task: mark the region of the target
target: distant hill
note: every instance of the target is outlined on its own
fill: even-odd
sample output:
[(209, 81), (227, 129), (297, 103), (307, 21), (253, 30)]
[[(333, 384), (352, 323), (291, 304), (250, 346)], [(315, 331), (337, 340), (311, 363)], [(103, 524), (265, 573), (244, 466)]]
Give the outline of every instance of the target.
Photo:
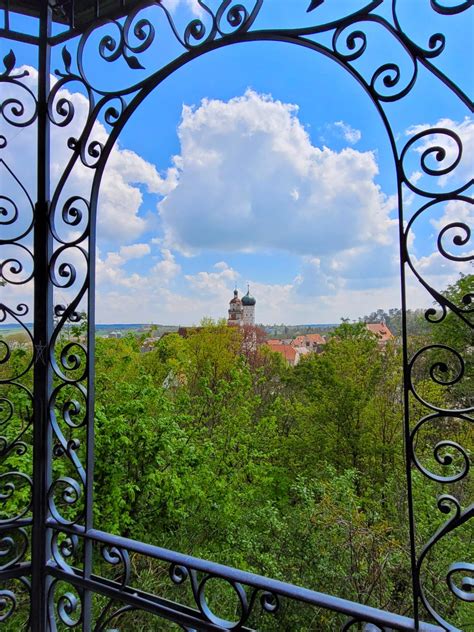
[[(145, 334), (150, 333), (150, 335), (159, 336), (163, 333), (177, 331), (179, 326), (170, 325), (134, 323), (115, 323), (111, 324), (96, 324), (96, 334), (99, 336), (106, 336), (114, 331), (118, 331), (122, 334), (130, 333)], [(25, 329), (17, 323), (2, 323), (0, 326), (0, 337), (5, 337), (11, 334), (15, 334)], [(33, 329), (33, 323), (25, 323), (25, 325), (31, 332)]]

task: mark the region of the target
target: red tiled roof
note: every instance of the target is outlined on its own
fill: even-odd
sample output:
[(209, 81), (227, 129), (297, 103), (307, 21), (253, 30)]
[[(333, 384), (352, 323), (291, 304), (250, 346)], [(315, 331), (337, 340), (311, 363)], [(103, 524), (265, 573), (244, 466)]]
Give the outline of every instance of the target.
[(268, 345), (273, 352), (280, 353), (289, 363), (294, 364), (296, 360), (297, 356), (297, 352), (291, 345), (279, 344), (274, 344)]
[(325, 344), (325, 339), (319, 334), (309, 334), (305, 336), (306, 340), (319, 344)]
[(386, 325), (382, 323), (366, 323), (366, 327), (369, 331), (377, 336), (382, 342), (386, 342), (393, 339), (394, 337), (392, 333)]
[(307, 342), (311, 343), (313, 345), (325, 344), (326, 342), (324, 338), (319, 334), (307, 334), (305, 335), (301, 335), (296, 337), (291, 343), (293, 347), (305, 346)]

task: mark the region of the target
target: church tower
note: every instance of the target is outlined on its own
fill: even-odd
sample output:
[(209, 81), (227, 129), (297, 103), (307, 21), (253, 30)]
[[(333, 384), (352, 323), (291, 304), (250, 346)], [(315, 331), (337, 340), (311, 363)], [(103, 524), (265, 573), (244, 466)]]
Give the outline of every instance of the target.
[(250, 295), (250, 290), (248, 285), (247, 295), (243, 296), (241, 303), (243, 307), (243, 324), (248, 325), (255, 326), (255, 311), (256, 299)]
[(234, 295), (229, 304), (228, 317), (227, 325), (232, 325), (243, 326), (243, 317), (244, 317), (242, 301), (238, 296), (238, 291), (236, 288), (234, 291)]

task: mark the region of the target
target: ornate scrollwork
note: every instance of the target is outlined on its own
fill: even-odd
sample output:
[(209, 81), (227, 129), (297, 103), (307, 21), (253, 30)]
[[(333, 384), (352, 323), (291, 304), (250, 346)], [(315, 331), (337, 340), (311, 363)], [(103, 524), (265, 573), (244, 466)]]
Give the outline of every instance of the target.
[[(49, 417), (53, 435), (53, 456), (57, 459), (66, 459), (60, 471), (60, 476), (53, 478), (48, 495), (50, 509), (55, 519), (62, 524), (77, 524), (83, 519), (87, 500), (84, 496), (87, 480), (86, 470), (81, 460), (82, 433), (78, 432), (86, 426), (88, 418), (88, 398), (86, 389), (82, 382), (87, 373), (86, 350), (84, 346), (74, 342), (68, 342), (59, 350), (61, 369), (53, 358), (52, 363), (55, 373), (61, 380), (52, 392), (49, 405)], [(67, 466), (68, 477), (61, 474)]]
[[(74, 628), (80, 626), (83, 620), (83, 608), (82, 593), (76, 589), (71, 587), (68, 591), (59, 580), (55, 579), (51, 583), (48, 594), (48, 623), (51, 630), (57, 630), (57, 621), (69, 628)], [(58, 598), (57, 593), (61, 593)]]
[[(347, 62), (351, 62), (357, 60), (365, 53), (367, 46), (367, 37), (363, 30), (357, 29), (354, 30), (352, 24), (349, 28), (347, 25), (343, 25), (335, 30), (333, 37), (332, 44), (334, 51), (344, 58)], [(343, 40), (344, 47), (341, 46), (340, 40)], [(344, 35), (347, 30), (348, 32)]]
[[(462, 141), (454, 131), (442, 128), (431, 128), (414, 135), (406, 144), (401, 153), (400, 162), (404, 171), (405, 184), (415, 193), (432, 199), (414, 213), (405, 230), (405, 241), (406, 261), (417, 278), (437, 302), (439, 309), (431, 308), (425, 311), (425, 318), (436, 326), (445, 321), (450, 312), (472, 329), (472, 297), (470, 292), (455, 302), (432, 287), (420, 272), (408, 249), (409, 238), (415, 224), (422, 217), (431, 214), (443, 203), (450, 202), (451, 212), (456, 208), (455, 204), (472, 205), (472, 200), (461, 193), (471, 186), (469, 182), (459, 184), (455, 178), (448, 190), (445, 177), (454, 175), (463, 157)], [(458, 350), (442, 345), (429, 345), (420, 349), (414, 354), (407, 367), (411, 391), (418, 401), (433, 412), (421, 418), (412, 429), (409, 442), (411, 457), (414, 464), (425, 477), (436, 483), (454, 485), (467, 478), (470, 472), (470, 453), (462, 444), (448, 438), (439, 440), (432, 447), (432, 457), (420, 456), (417, 450), (420, 431), (427, 424), (440, 424), (446, 432), (445, 420), (473, 423), (473, 419), (468, 414), (472, 409), (450, 410), (426, 398), (414, 384), (413, 373), (415, 366), (425, 366), (424, 370), (434, 384), (449, 389), (462, 381), (466, 370), (466, 361)], [(440, 527), (420, 552), (414, 574), (419, 597), (427, 610), (438, 623), (447, 629), (453, 629), (431, 603), (424, 588), (423, 568), (428, 555), (444, 537), (474, 517), (473, 507), (463, 510), (459, 499), (452, 495), (445, 494), (439, 497), (437, 504), (438, 510), (449, 518)], [(463, 221), (449, 220), (439, 227), (436, 243), (440, 258), (460, 264), (474, 259), (466, 249), (471, 237), (471, 228)], [(437, 183), (439, 177), (445, 178), (444, 187), (439, 191), (430, 183), (411, 182), (406, 165), (408, 152), (418, 151), (421, 172)], [(448, 571), (445, 579), (453, 595), (464, 601), (470, 587), (470, 577), (461, 580), (461, 588), (456, 580), (465, 563), (455, 562)]]
[(71, 477), (63, 476), (54, 480), (49, 489), (48, 494), (48, 501), (49, 509), (53, 518), (60, 524), (67, 525), (78, 523), (84, 517), (84, 507), (81, 501), (83, 497), (83, 485)]
[[(113, 25), (119, 36), (115, 37), (110, 34), (103, 36), (99, 44), (98, 51), (101, 58), (108, 62), (113, 62), (120, 58), (124, 60), (131, 69), (144, 69), (137, 57), (131, 53), (141, 53), (148, 49), (155, 37), (155, 30), (151, 22), (147, 19), (141, 19), (134, 23), (135, 16), (133, 15), (126, 20), (124, 25), (117, 21), (110, 21), (107, 23)], [(131, 35), (138, 41), (133, 45)]]
[[(87, 401), (87, 397), (84, 387), (80, 384), (71, 385), (64, 383), (57, 387), (53, 392), (50, 408), (50, 422), (54, 435), (53, 455), (58, 459), (65, 457), (73, 471), (70, 477), (61, 477), (53, 481), (50, 490), (50, 505), (55, 514), (60, 516), (61, 524), (69, 524), (76, 523), (83, 517), (83, 508), (81, 500), (83, 490), (86, 484), (86, 473), (78, 453), (81, 446), (81, 440), (72, 434), (86, 424), (87, 416), (83, 414), (83, 408), (87, 410), (86, 404), (81, 404), (78, 399), (74, 399), (71, 393), (71, 388), (77, 392), (77, 396)], [(63, 430), (56, 414), (58, 406), (61, 410), (61, 420), (65, 425), (65, 429)], [(62, 508), (60, 512), (56, 497)], [(77, 477), (78, 481), (71, 477)]]
[[(92, 107), (94, 102), (93, 94), (105, 95), (109, 92), (96, 85), (89, 77), (85, 61), (90, 42), (94, 41), (99, 58), (108, 63), (123, 60), (131, 70), (145, 70), (140, 60), (140, 55), (149, 49), (155, 40), (155, 28), (149, 17), (140, 17), (140, 6), (122, 22), (117, 20), (102, 19), (88, 29), (81, 38), (76, 54), (77, 74), (72, 71), (73, 58), (66, 46), (62, 50), (63, 70), (57, 69), (56, 73), (60, 78), (59, 85), (54, 87), (54, 94), (49, 107), (50, 118), (56, 124), (66, 126), (74, 117), (74, 106), (68, 99), (62, 97), (56, 100), (57, 93), (67, 83), (78, 80), (85, 87)], [(233, 0), (222, 0), (216, 9), (211, 8), (204, 0), (198, 0), (203, 15), (190, 21), (181, 33), (175, 23), (173, 16), (163, 3), (158, 2), (156, 6), (164, 12), (174, 35), (184, 49), (190, 52), (220, 38), (245, 34), (250, 30), (263, 4), (263, 0), (253, 0), (249, 2), (237, 2)], [(81, 159), (89, 166), (95, 166), (101, 152), (99, 144), (93, 144), (90, 148), (76, 139), (71, 139), (70, 144), (71, 149), (80, 149)], [(110, 126), (120, 115), (116, 115), (123, 107), (123, 103), (119, 110), (114, 106), (104, 118)], [(130, 92), (139, 85), (113, 91), (115, 98)], [(96, 43), (96, 36), (100, 29), (107, 29), (106, 33)], [(95, 158), (94, 163), (90, 162), (89, 158)]]
[(17, 601), (16, 596), (14, 592), (10, 590), (0, 589), (0, 622), (4, 622), (13, 615), (16, 609), (17, 605)]
[(463, 12), (472, 7), (472, 0), (462, 0), (455, 4), (444, 4), (439, 0), (430, 0), (431, 7), (438, 13), (444, 15), (454, 15)]
[(26, 127), (32, 124), (36, 120), (38, 111), (38, 106), (36, 97), (33, 91), (20, 80), (29, 75), (28, 70), (13, 73), (16, 63), (16, 58), (12, 49), (10, 52), (3, 58), (3, 62), (5, 69), (3, 73), (0, 73), (0, 82), (8, 83), (15, 94), (4, 99), (0, 104), (0, 115), (9, 124), (15, 127)]
[[(401, 60), (386, 62), (375, 68), (367, 78), (359, 75), (360, 79), (366, 84), (375, 100), (382, 102), (390, 102), (399, 100), (408, 94), (415, 84), (417, 76), (417, 61), (416, 54), (408, 47), (406, 42), (393, 27), (385, 20), (375, 15), (362, 15), (362, 21), (344, 22), (334, 30), (332, 41), (332, 48), (335, 54), (347, 64), (351, 65), (365, 54), (368, 46), (368, 35), (364, 29), (370, 24), (389, 33), (392, 37), (392, 41), (397, 43), (399, 51), (396, 56), (401, 56)], [(408, 64), (412, 68), (408, 74), (402, 68)]]
[[(26, 566), (30, 555), (29, 544), (29, 532), (25, 527), (31, 520), (32, 497), (31, 456), (30, 448), (33, 407), (33, 395), (31, 389), (31, 375), (37, 356), (34, 346), (31, 326), (26, 322), (30, 312), (26, 296), (32, 284), (35, 264), (31, 238), (34, 224), (34, 205), (30, 194), (21, 178), (9, 164), (7, 156), (12, 147), (13, 138), (28, 127), (33, 127), (38, 118), (38, 104), (35, 92), (29, 85), (29, 71), (15, 68), (18, 62), (12, 49), (3, 59), (4, 72), (0, 72), (0, 83), (3, 97), (0, 104), (0, 118), (2, 125), (0, 140), (0, 178), (2, 186), (0, 202), (0, 291), (2, 298), (0, 305), (0, 322), (15, 327), (20, 335), (11, 339), (2, 336), (0, 343), (0, 460), (1, 466), (0, 487), (0, 579), (3, 572), (12, 572), (22, 565)], [(14, 617), (23, 607), (24, 597), (14, 586), (19, 583), (29, 587), (26, 578), (8, 579), (7, 589), (3, 583), (0, 592), (0, 623), (10, 619), (9, 624), (15, 626)], [(25, 297), (16, 299), (14, 304), (7, 304), (9, 285), (11, 295)]]
[[(423, 347), (414, 354), (408, 366), (411, 391), (418, 401), (428, 408), (440, 412), (445, 412), (449, 413), (453, 412), (425, 399), (414, 382), (413, 377), (414, 368), (421, 359), (429, 354), (433, 354), (433, 359), (428, 361), (428, 367), (427, 371), (431, 380), (440, 386), (445, 387), (450, 387), (461, 381), (465, 372), (465, 361), (459, 352), (445, 345), (437, 344), (431, 344)], [(456, 411), (459, 412), (469, 412), (469, 409)]]
[[(404, 242), (406, 262), (418, 280), (432, 296), (439, 305), (439, 312), (434, 308), (429, 308), (425, 313), (425, 319), (433, 324), (442, 322), (447, 317), (448, 309), (462, 319), (471, 328), (472, 322), (471, 316), (474, 312), (473, 301), (473, 294), (468, 292), (458, 303), (454, 302), (434, 288), (424, 277), (419, 270), (417, 262), (413, 259), (408, 246), (414, 227), (419, 219), (433, 213), (442, 202), (437, 197), (424, 205), (414, 213), (405, 230)], [(467, 252), (467, 247), (471, 238), (471, 228), (463, 221), (449, 221), (439, 229), (436, 241), (439, 256), (456, 263), (468, 263), (474, 259), (473, 255)], [(472, 205), (473, 200), (464, 195), (449, 196), (449, 202), (453, 208), (459, 204)], [(460, 250), (455, 254), (446, 244), (449, 239), (453, 246)]]
[[(0, 458), (5, 458), (10, 454), (14, 454), (17, 456), (23, 456), (28, 450), (28, 446), (26, 442), (28, 432), (32, 425), (32, 405), (33, 397), (31, 392), (28, 388), (17, 382), (13, 381), (7, 381), (8, 389), (15, 391), (10, 394), (10, 398), (0, 395), (0, 441)], [(21, 399), (26, 400), (31, 405), (21, 406)], [(2, 388), (6, 387), (5, 383)]]
[[(29, 513), (32, 501), (31, 492), (33, 485), (31, 478), (27, 475), (21, 472), (12, 471), (0, 474), (0, 501), (5, 503), (5, 517), (0, 519), (0, 525), (5, 524), (13, 524), (21, 519)], [(14, 506), (11, 513), (8, 512), (8, 501), (12, 501), (10, 504)], [(22, 492), (26, 488), (26, 493)]]
[(71, 592), (67, 592), (61, 596), (58, 601), (57, 610), (60, 621), (70, 628), (75, 627), (81, 623), (82, 614), (81, 611), (81, 602), (80, 597)]
[(111, 623), (121, 617), (125, 614), (130, 612), (134, 612), (138, 609), (131, 605), (121, 606), (111, 612), (113, 606), (115, 602), (112, 599), (108, 604), (103, 610), (94, 628), (94, 632), (107, 632)]
[[(121, 590), (127, 588), (130, 582), (131, 568), (131, 563), (128, 551), (121, 547), (102, 545), (100, 548), (100, 555), (102, 559), (106, 564), (111, 566), (114, 572), (114, 581), (119, 581)], [(132, 605), (120, 606), (114, 609), (116, 603), (112, 598), (102, 610), (94, 628), (94, 632), (106, 632), (110, 623), (125, 614), (138, 609)]]
[(66, 571), (70, 571), (72, 570), (70, 562), (76, 558), (78, 554), (79, 542), (79, 538), (75, 535), (66, 535), (59, 531), (54, 531), (51, 540), (51, 550), (53, 558), (57, 565), (62, 569)]
[[(474, 564), (463, 562), (452, 563), (447, 574), (447, 579), (448, 585), (452, 593), (458, 598), (467, 602), (474, 602)], [(470, 573), (472, 577), (467, 576), (462, 577), (460, 587), (457, 585), (455, 577), (458, 573)]]
[[(403, 259), (440, 307), (426, 310), (426, 320), (437, 325), (453, 314), (471, 325), (473, 292), (468, 292), (456, 304), (429, 285), (408, 251), (409, 236), (416, 219), (439, 203), (468, 202), (467, 191), (472, 182), (458, 182), (464, 157), (462, 140), (455, 131), (439, 127), (427, 128), (412, 135), (398, 153), (385, 104), (403, 99), (415, 86), (421, 64), (465, 104), (472, 106), (464, 93), (433, 65), (447, 48), (444, 33), (435, 32), (419, 44), (409, 37), (399, 22), (397, 0), (391, 0), (391, 12), (376, 12), (383, 0), (365, 0), (356, 10), (328, 23), (318, 22), (324, 0), (307, 0), (310, 26), (251, 32), (264, 0), (197, 0), (202, 12), (180, 28), (165, 3), (155, 2), (155, 10), (164, 12), (172, 36), (183, 46), (180, 55), (157, 68), (145, 69), (145, 54), (157, 40), (151, 13), (142, 13), (145, 3), (122, 19), (99, 18), (82, 34), (76, 51), (69, 45), (62, 48), (62, 68), (56, 71), (58, 80), (52, 85), (47, 104), (48, 124), (64, 130), (63, 141), (71, 151), (52, 196), (48, 218), (54, 251), (48, 262), (50, 290), (68, 295), (55, 301), (55, 321), (53, 333), (34, 348), (30, 329), (24, 322), (30, 310), (24, 302), (13, 308), (0, 303), (0, 322), (14, 320), (26, 334), (31, 353), (22, 370), (1, 380), (11, 389), (10, 397), (0, 397), (0, 457), (28, 454), (32, 394), (28, 387), (13, 381), (26, 378), (36, 362), (38, 370), (49, 371), (53, 381), (46, 401), (51, 442), (48, 448), (53, 461), (47, 500), (51, 520), (63, 525), (88, 524), (92, 512), (91, 499), (85, 497), (92, 486), (84, 466), (89, 441), (85, 441), (93, 415), (91, 394), (86, 391), (93, 369), (93, 352), (87, 347), (92, 335), (92, 313), (89, 317), (89, 339), (70, 336), (69, 324), (81, 322), (83, 305), (93, 287), (95, 214), (100, 180), (112, 147), (137, 105), (176, 67), (226, 43), (271, 39), (301, 44), (336, 61), (361, 83), (381, 116), (393, 143), (400, 187), (430, 200), (408, 221), (402, 246)], [(458, 351), (443, 345), (430, 345), (418, 350), (406, 366), (406, 387), (429, 412), (416, 423), (406, 436), (410, 463), (432, 482), (449, 485), (452, 492), (470, 473), (469, 451), (450, 437), (434, 440), (429, 454), (423, 454), (416, 439), (426, 424), (442, 424), (442, 420), (472, 423), (467, 410), (446, 410), (421, 392), (413, 378), (414, 366), (425, 368), (427, 378), (445, 391), (460, 383), (466, 372), (466, 361)], [(279, 595), (216, 574), (200, 573), (190, 566), (171, 564), (170, 579), (176, 586), (189, 582), (201, 621), (229, 630), (244, 627), (257, 604), (268, 613), (279, 611)], [(25, 188), (2, 158), (0, 165), (10, 183), (0, 197), (0, 244), (9, 247), (0, 264), (0, 279), (22, 287), (33, 280), (34, 269), (31, 236), (34, 223), (34, 206)], [(13, 523), (30, 519), (32, 477), (15, 471), (0, 475), (0, 497), (11, 510), (0, 524), (14, 525), (0, 537), (0, 569), (21, 564), (27, 559), (27, 532)], [(38, 121), (38, 102), (26, 71), (16, 70), (17, 60), (12, 50), (4, 58), (0, 81), (10, 89), (0, 106), (0, 117), (14, 133)], [(445, 625), (429, 603), (421, 585), (421, 570), (426, 557), (440, 539), (472, 518), (472, 508), (464, 509), (456, 496), (444, 494), (436, 507), (447, 519), (418, 555), (415, 577), (417, 594), (437, 621)], [(81, 592), (63, 589), (62, 580), (51, 579), (48, 614), (51, 628), (89, 626), (82, 610), (86, 603)], [(440, 258), (458, 264), (472, 260), (467, 250), (472, 229), (463, 218), (448, 220), (438, 230), (436, 244)], [(76, 535), (55, 531), (51, 541), (51, 553), (59, 571), (73, 575), (73, 561), (85, 555)], [(102, 563), (114, 571), (118, 599), (128, 593), (131, 566), (128, 552), (124, 547), (102, 546), (100, 553)], [(472, 601), (472, 564), (456, 561), (447, 571), (447, 583), (453, 595), (464, 601)], [(208, 597), (212, 582), (223, 582), (234, 596), (236, 621), (219, 616)], [(124, 84), (115, 90), (101, 85), (87, 66), (92, 58), (107, 65), (124, 63), (126, 72), (118, 78)], [(473, 5), (472, 0), (430, 0), (431, 9), (439, 15), (457, 15)], [(100, 615), (95, 632), (104, 631), (110, 622), (136, 607), (128, 604), (112, 611), (112, 600)], [(0, 621), (6, 620), (17, 608), (17, 594), (9, 589), (0, 591)], [(384, 37), (387, 44), (383, 58), (377, 58), (366, 73), (374, 29)], [(13, 349), (7, 340), (0, 340), (0, 368), (11, 366)], [(80, 168), (91, 176), (90, 191), (78, 190), (73, 177)], [(72, 90), (76, 86), (87, 101), (85, 119), (80, 121)], [(13, 396), (17, 387), (29, 405), (20, 411)], [(345, 631), (365, 622), (356, 616), (345, 624)], [(10, 147), (11, 139), (1, 132), (0, 151)], [(408, 163), (415, 155), (418, 169), (410, 169)]]
[[(454, 629), (450, 625), (432, 605), (424, 589), (421, 579), (422, 569), (425, 561), (428, 555), (439, 541), (448, 534), (474, 518), (474, 504), (463, 510), (458, 499), (451, 495), (443, 494), (438, 498), (437, 505), (440, 512), (449, 517), (438, 529), (428, 542), (422, 549), (417, 561), (417, 572), (418, 586), (420, 593), (420, 597), (425, 607), (434, 619), (441, 625), (446, 627), (446, 629)], [(459, 572), (473, 572), (473, 565), (465, 562), (456, 562), (450, 566), (447, 572), (446, 579), (450, 591), (458, 598), (465, 601), (471, 601), (473, 596), (469, 594), (473, 581), (472, 578), (468, 577), (463, 578), (461, 588), (458, 587), (454, 580), (454, 576)]]
[[(63, 525), (81, 524), (87, 513), (91, 501), (86, 497), (87, 477), (85, 468), (86, 426), (90, 409), (86, 383), (90, 371), (87, 342), (71, 334), (70, 325), (82, 322), (86, 316), (79, 308), (90, 288), (89, 241), (92, 228), (91, 202), (83, 192), (70, 191), (70, 180), (76, 168), (82, 164), (95, 170), (103, 145), (93, 137), (96, 121), (104, 103), (110, 101), (108, 97), (98, 101), (93, 90), (81, 75), (72, 73), (72, 57), (66, 46), (62, 48), (64, 72), (57, 70), (58, 80), (51, 90), (48, 101), (48, 115), (51, 123), (65, 129), (65, 138), (72, 153), (54, 191), (49, 214), (49, 227), (55, 242), (55, 248), (49, 262), (49, 277), (52, 287), (67, 293), (71, 300), (67, 305), (57, 302), (54, 308), (55, 324), (47, 349), (48, 361), (53, 373), (54, 381), (48, 405), (49, 422), (52, 432), (52, 480), (48, 492), (48, 506), (54, 520)], [(73, 85), (80, 85), (88, 103), (87, 116), (73, 137), (67, 135), (67, 129), (76, 119), (76, 110), (70, 90)], [(58, 564), (68, 566), (67, 561), (70, 556), (66, 544), (60, 546), (53, 542), (53, 554)], [(76, 555), (77, 542), (70, 540)], [(108, 112), (108, 119), (113, 120), (113, 112)]]
[[(10, 246), (12, 254), (0, 262), (0, 277), (6, 282), (12, 285), (23, 285), (32, 280), (34, 272), (33, 259), (33, 254), (29, 248), (19, 243), (15, 243)], [(27, 263), (30, 265), (28, 270)], [(25, 254), (27, 255), (25, 261)]]
[[(98, 28), (110, 27), (114, 30), (102, 36), (98, 44), (98, 55), (106, 62), (114, 62), (122, 58), (131, 70), (144, 69), (137, 56), (147, 50), (155, 39), (155, 29), (150, 20), (143, 18), (137, 20), (138, 9), (127, 17), (123, 24), (116, 20), (103, 20), (88, 30), (82, 37), (78, 48), (77, 63), (79, 74), (86, 85), (91, 86), (87, 78), (84, 61), (84, 53), (91, 35), (96, 32)], [(70, 73), (71, 63), (71, 57), (67, 49), (63, 49), (63, 58), (66, 74)], [(64, 76), (63, 72), (59, 73)]]
[[(74, 77), (65, 76), (53, 86), (48, 99), (48, 115), (51, 122), (56, 126), (61, 127), (65, 127), (71, 123), (75, 115), (75, 108), (71, 99), (64, 96), (59, 97), (59, 92), (64, 89), (66, 84), (74, 82), (76, 78)], [(63, 54), (63, 60), (64, 58), (64, 50), (67, 54), (67, 49), (64, 49)], [(69, 70), (70, 66), (66, 64), (66, 68)], [(59, 74), (59, 71), (55, 71)]]
[[(169, 569), (170, 579), (177, 585), (181, 585), (189, 579), (196, 604), (201, 614), (205, 620), (226, 630), (238, 630), (245, 625), (252, 613), (258, 596), (261, 607), (265, 612), (274, 613), (279, 609), (279, 599), (277, 593), (252, 587), (246, 587), (240, 583), (226, 578), (211, 574), (206, 574), (200, 579), (195, 569), (173, 563)], [(210, 606), (206, 594), (206, 586), (211, 581), (220, 581), (230, 586), (236, 598), (236, 609), (239, 613), (239, 618), (235, 621), (228, 620), (217, 615)], [(250, 588), (250, 597), (248, 594), (246, 588)]]
[[(4, 159), (0, 158), (0, 163), (2, 187), (2, 193), (0, 196), (0, 226), (2, 226), (2, 233), (0, 237), (0, 245), (15, 243), (27, 236), (31, 232), (33, 225), (33, 203), (28, 192), (14, 172), (8, 165)], [(28, 209), (28, 219), (26, 216), (26, 209)], [(14, 198), (11, 196), (15, 194)]]
[(404, 182), (413, 192), (426, 197), (440, 197), (445, 200), (448, 196), (453, 197), (460, 194), (471, 186), (471, 182), (443, 190), (441, 197), (438, 190), (429, 189), (413, 182), (412, 175), (406, 170), (406, 159), (409, 151), (419, 153), (419, 167), (424, 175), (436, 178), (453, 174), (460, 163), (463, 155), (463, 144), (458, 134), (451, 129), (436, 127), (424, 129), (410, 137), (401, 152), (400, 161), (403, 171)]
[[(1, 302), (0, 307), (0, 323), (12, 323), (20, 329), (23, 342), (11, 341), (7, 338), (0, 340), (0, 365), (2, 372), (0, 379), (0, 458), (4, 469), (0, 477), (0, 497), (2, 504), (0, 515), (0, 524), (10, 524), (14, 526), (16, 522), (26, 519), (30, 512), (32, 487), (28, 459), (17, 459), (28, 453), (29, 433), (32, 423), (33, 396), (29, 386), (29, 377), (36, 358), (31, 329), (24, 322), (29, 313), (28, 305), (22, 302), (13, 307)], [(32, 247), (21, 242), (31, 233), (33, 225), (33, 203), (25, 187), (17, 176), (4, 160), (0, 158), (0, 164), (3, 193), (0, 197), (0, 225), (1, 229), (0, 246), (2, 250), (0, 261), (0, 281), (7, 285), (26, 286), (33, 278), (34, 269)], [(26, 531), (12, 531), (1, 540), (3, 568), (7, 568), (23, 558), (27, 545)], [(24, 118), (26, 107), (17, 103), (16, 98), (4, 100), (2, 113), (7, 122), (17, 127), (25, 127), (33, 122), (35, 115)], [(28, 73), (14, 72), (15, 58), (12, 52), (5, 60), (6, 72), (0, 77), (0, 81), (14, 84), (19, 91), (23, 87), (28, 95), (33, 95), (19, 80)], [(16, 457), (14, 466), (7, 461), (11, 457)], [(8, 145), (5, 137), (2, 149)], [(28, 467), (28, 472), (17, 471)], [(18, 118), (10, 121), (10, 115)], [(21, 361), (17, 361), (20, 353)]]
[(437, 474), (430, 469), (424, 466), (417, 455), (416, 442), (417, 437), (420, 431), (425, 424), (433, 424), (438, 423), (447, 418), (461, 421), (465, 423), (473, 423), (474, 419), (467, 415), (451, 412), (447, 412), (441, 413), (437, 412), (426, 416), (419, 420), (411, 432), (410, 439), (413, 461), (417, 468), (428, 478), (433, 481), (440, 483), (453, 483), (461, 480), (468, 475), (470, 468), (470, 460), (469, 455), (466, 449), (455, 441), (445, 440), (437, 442), (433, 449), (433, 455), (435, 462), (444, 468), (454, 468), (456, 463), (456, 471), (443, 475)]
[[(34, 362), (33, 347), (33, 337), (28, 327), (22, 322), (21, 317), (25, 316), (29, 313), (29, 309), (27, 305), (23, 303), (18, 304), (15, 309), (7, 307), (4, 303), (0, 303), (0, 323), (5, 322), (7, 318), (11, 318), (19, 325), (29, 341), (26, 347), (30, 350), (30, 356), (25, 366), (16, 369), (15, 372), (0, 379), (0, 383), (9, 383), (19, 379), (25, 375), (31, 368)], [(0, 346), (0, 364), (7, 365), (11, 359), (12, 351), (10, 344), (6, 340), (2, 340)]]
[(175, 37), (186, 50), (192, 50), (215, 40), (217, 36), (224, 37), (231, 34), (237, 34), (247, 32), (254, 22), (261, 8), (263, 0), (253, 0), (253, 8), (249, 11), (243, 3), (232, 0), (223, 0), (215, 12), (202, 0), (198, 0), (207, 20), (208, 24), (201, 18), (196, 18), (189, 22), (181, 35), (176, 27), (172, 16), (163, 4), (158, 5), (164, 10)]
[[(472, 255), (467, 254), (463, 255), (455, 255), (446, 250), (444, 243), (444, 237), (451, 231), (457, 231), (452, 237), (452, 244), (458, 247), (466, 246), (469, 242), (471, 237), (471, 230), (469, 226), (463, 222), (451, 222), (442, 228), (438, 236), (437, 243), (439, 252), (447, 259), (457, 262), (467, 262), (472, 260)], [(463, 300), (466, 304), (470, 304), (472, 299), (473, 294), (470, 294), (465, 296)], [(463, 234), (459, 235), (460, 230)]]
[[(14, 629), (21, 629), (21, 625), (19, 620), (17, 620), (17, 615), (25, 615), (25, 610), (21, 611), (29, 597), (31, 588), (29, 580), (25, 577), (20, 577), (17, 579), (7, 581), (6, 585), (0, 586), (0, 623), (3, 623), (10, 619), (7, 625), (14, 626), (19, 626)], [(22, 623), (26, 626), (30, 625), (28, 619)]]
[(130, 583), (131, 566), (129, 554), (127, 550), (120, 547), (104, 545), (100, 550), (102, 559), (108, 564), (112, 566), (120, 580), (121, 587), (124, 588)]
[(14, 566), (25, 559), (25, 556), (28, 549), (28, 535), (24, 528), (19, 528), (0, 532), (0, 572)]
[(53, 358), (52, 363), (53, 367), (57, 375), (66, 382), (75, 384), (84, 379), (87, 373), (87, 351), (83, 344), (73, 341), (63, 345), (59, 352), (59, 364)]
[[(61, 409), (61, 415), (62, 419), (70, 429), (81, 428), (87, 423), (87, 394), (83, 384), (76, 383), (72, 385), (64, 383), (55, 388), (52, 394), (51, 403), (51, 410), (54, 411), (59, 406)], [(64, 399), (60, 397), (66, 389), (72, 386), (75, 392), (75, 397), (73, 398), (70, 391), (64, 394)], [(56, 418), (55, 413), (53, 418)]]

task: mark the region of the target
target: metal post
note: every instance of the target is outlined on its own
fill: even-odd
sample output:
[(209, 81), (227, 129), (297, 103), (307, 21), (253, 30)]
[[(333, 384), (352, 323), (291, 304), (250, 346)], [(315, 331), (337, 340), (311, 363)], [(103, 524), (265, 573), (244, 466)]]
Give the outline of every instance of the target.
[(38, 112), (37, 135), (37, 201), (35, 206), (34, 247), (35, 284), (34, 291), (34, 340), (35, 352), (34, 387), (33, 466), (33, 504), (31, 618), (31, 629), (35, 632), (43, 632), (47, 625), (47, 586), (46, 563), (49, 556), (46, 522), (48, 509), (47, 498), (51, 475), (51, 435), (48, 411), (52, 380), (49, 358), (49, 344), (51, 337), (53, 321), (53, 306), (52, 287), (49, 277), (49, 265), (52, 249), (52, 237), (49, 228), (50, 164), (50, 138), (47, 106), (50, 84), (50, 47), (49, 40), (51, 25), (51, 10), (47, 0), (42, 0), (40, 10), (40, 41), (38, 49)]

